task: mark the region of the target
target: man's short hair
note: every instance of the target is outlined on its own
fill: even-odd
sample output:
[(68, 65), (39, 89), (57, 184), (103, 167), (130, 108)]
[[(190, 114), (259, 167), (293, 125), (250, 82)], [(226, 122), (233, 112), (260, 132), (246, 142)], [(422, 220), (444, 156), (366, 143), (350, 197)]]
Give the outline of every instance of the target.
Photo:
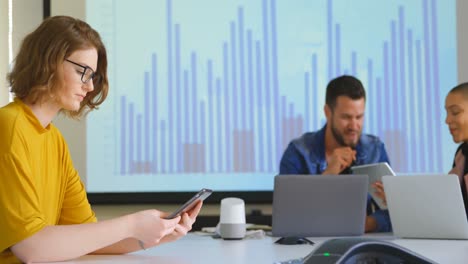
[(352, 76), (347, 75), (343, 75), (332, 80), (328, 83), (326, 91), (326, 103), (332, 110), (336, 105), (336, 101), (339, 96), (345, 96), (350, 98), (356, 100), (363, 98), (365, 99), (365, 91), (361, 81), (356, 78)]
[(468, 82), (463, 83), (459, 84), (453, 88), (449, 91), (449, 95), (451, 93), (462, 93), (463, 96), (467, 98), (468, 98)]

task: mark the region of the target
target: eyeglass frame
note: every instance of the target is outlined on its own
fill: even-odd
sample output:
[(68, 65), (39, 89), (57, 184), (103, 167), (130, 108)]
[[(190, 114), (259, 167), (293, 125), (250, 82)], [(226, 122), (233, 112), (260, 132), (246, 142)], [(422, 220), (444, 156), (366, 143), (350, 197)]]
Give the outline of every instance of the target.
[[(69, 62), (75, 65), (83, 68), (83, 72), (81, 74), (81, 79), (82, 83), (86, 84), (87, 83), (91, 80), (92, 80), (95, 82), (99, 81), (96, 79), (99, 79), (94, 77), (98, 77), (96, 74), (96, 73), (91, 67), (83, 65), (80, 64), (75, 62), (68, 59), (65, 59), (65, 61)], [(91, 71), (91, 74), (90, 74), (88, 79), (86, 80), (84, 80), (85, 75), (87, 71)]]

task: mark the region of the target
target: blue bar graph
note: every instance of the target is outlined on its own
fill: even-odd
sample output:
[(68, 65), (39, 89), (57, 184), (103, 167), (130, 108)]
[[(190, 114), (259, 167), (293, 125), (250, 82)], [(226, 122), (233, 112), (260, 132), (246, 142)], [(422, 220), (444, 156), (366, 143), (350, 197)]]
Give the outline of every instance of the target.
[[(367, 93), (364, 132), (378, 135), (385, 143), (393, 168), (399, 172), (443, 172), (446, 165), (444, 144), (448, 136), (442, 120), (443, 105), (440, 99), (456, 81), (454, 74), (447, 74), (456, 68), (456, 62), (448, 60), (441, 52), (449, 50), (454, 40), (443, 42), (439, 39), (450, 12), (437, 12), (445, 4), (436, 0), (399, 1), (385, 4), (385, 15), (377, 16), (376, 24), (353, 28), (341, 7), (345, 1), (335, 0), (311, 1), (295, 8), (280, 0), (244, 1), (224, 5), (222, 15), (214, 11), (222, 5), (216, 1), (206, 0), (207, 14), (198, 13), (201, 9), (195, 9), (193, 17), (206, 16), (203, 21), (210, 21), (209, 14), (224, 20), (201, 25), (205, 30), (202, 35), (189, 21), (184, 5), (196, 5), (180, 0), (167, 0), (154, 3), (158, 18), (153, 21), (157, 30), (146, 24), (144, 35), (156, 35), (146, 43), (134, 43), (141, 66), (118, 64), (111, 88), (117, 99), (114, 106), (118, 121), (114, 125), (118, 160), (114, 160), (117, 176), (201, 173), (207, 174), (230, 173), (277, 173), (279, 161), (285, 148), (290, 141), (306, 132), (320, 129), (325, 122), (323, 110), (326, 86), (329, 80), (343, 74), (355, 75), (363, 82)], [(101, 28), (106, 41), (120, 38), (116, 29)], [(132, 60), (117, 47), (114, 57)], [(116, 11), (129, 8), (125, 3), (113, 2)], [(307, 17), (308, 11), (323, 14), (320, 20), (315, 16)], [(120, 81), (124, 72), (129, 72), (130, 81)], [(369, 4), (364, 0), (358, 0), (356, 4)], [(350, 39), (354, 35), (362, 40)]]

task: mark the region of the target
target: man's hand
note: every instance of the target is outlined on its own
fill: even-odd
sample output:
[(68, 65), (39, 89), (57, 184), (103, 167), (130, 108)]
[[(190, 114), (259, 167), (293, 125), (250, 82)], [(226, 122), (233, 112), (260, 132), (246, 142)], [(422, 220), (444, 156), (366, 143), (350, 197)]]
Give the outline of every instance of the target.
[(338, 174), (344, 170), (345, 168), (349, 167), (356, 158), (356, 151), (349, 147), (343, 147), (341, 148), (337, 148), (333, 150), (332, 154), (327, 157), (327, 161), (328, 165), (327, 169), (322, 173), (324, 174)]

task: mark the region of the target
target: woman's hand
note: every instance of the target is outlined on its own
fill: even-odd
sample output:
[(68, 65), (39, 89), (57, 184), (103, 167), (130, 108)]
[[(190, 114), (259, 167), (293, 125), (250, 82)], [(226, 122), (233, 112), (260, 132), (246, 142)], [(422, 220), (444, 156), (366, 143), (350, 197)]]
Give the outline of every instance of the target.
[(160, 243), (161, 239), (174, 232), (182, 218), (179, 216), (172, 219), (164, 219), (168, 214), (154, 209), (152, 210), (147, 210), (138, 212), (130, 215), (132, 231), (131, 232), (133, 237), (139, 240), (144, 244), (145, 248), (151, 247), (156, 245)]
[(375, 194), (380, 198), (381, 198), (385, 205), (387, 205), (385, 193), (383, 183), (380, 181), (378, 181), (372, 184), (372, 185), (375, 189), (376, 190)]
[(202, 201), (199, 201), (195, 207), (189, 211), (185, 213), (182, 214), (180, 221), (176, 226), (173, 232), (169, 234), (162, 239), (160, 243), (162, 243), (174, 241), (186, 235), (192, 228), (193, 223), (196, 221), (196, 217), (197, 217), (201, 209), (202, 205)]

